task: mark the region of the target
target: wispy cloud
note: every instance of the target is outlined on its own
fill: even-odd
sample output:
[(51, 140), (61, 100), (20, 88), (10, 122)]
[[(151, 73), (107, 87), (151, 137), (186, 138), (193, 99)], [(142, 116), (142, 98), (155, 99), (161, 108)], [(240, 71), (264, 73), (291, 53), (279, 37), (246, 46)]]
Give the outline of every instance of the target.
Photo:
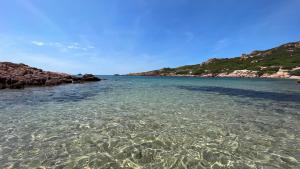
[(52, 47), (62, 48), (63, 46), (63, 44), (59, 42), (49, 42), (48, 45)]
[(76, 43), (72, 43), (66, 46), (66, 48), (71, 49), (82, 50), (87, 51), (89, 49), (93, 49), (89, 47), (92, 47), (90, 46), (85, 46), (75, 42)]
[(43, 47), (50, 47), (60, 49), (61, 51), (74, 50), (80, 50), (85, 51), (90, 50), (95, 48), (94, 46), (90, 45), (83, 45), (79, 43), (75, 42), (69, 43), (55, 42), (51, 42), (35, 41), (31, 41), (31, 44), (36, 46)]
[(33, 45), (40, 46), (44, 46), (46, 44), (44, 42), (38, 41), (33, 41), (31, 42)]

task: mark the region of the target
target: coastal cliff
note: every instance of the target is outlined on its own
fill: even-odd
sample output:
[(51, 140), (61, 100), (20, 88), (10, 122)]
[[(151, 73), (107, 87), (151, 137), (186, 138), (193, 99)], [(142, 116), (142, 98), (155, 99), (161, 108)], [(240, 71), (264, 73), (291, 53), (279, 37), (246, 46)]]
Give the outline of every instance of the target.
[(10, 88), (11, 89), (19, 89), (30, 86), (51, 86), (63, 84), (74, 83), (79, 83), (95, 81), (99, 81), (102, 80), (90, 74), (88, 74), (81, 76), (74, 76), (64, 73), (59, 73), (47, 71), (42, 71), (44, 70), (36, 68), (23, 64), (17, 64), (9, 62), (0, 62), (0, 89)]
[(300, 79), (300, 42), (295, 42), (289, 43), (268, 50), (260, 51), (254, 51), (249, 54), (243, 54), (239, 57), (227, 58), (213, 58), (203, 63), (194, 65), (190, 65), (174, 68), (165, 68), (158, 70), (148, 71), (150, 72), (133, 73), (127, 74), (133, 76), (185, 76), (208, 77), (236, 77), (259, 78), (257, 77), (266, 78), (283, 78)]

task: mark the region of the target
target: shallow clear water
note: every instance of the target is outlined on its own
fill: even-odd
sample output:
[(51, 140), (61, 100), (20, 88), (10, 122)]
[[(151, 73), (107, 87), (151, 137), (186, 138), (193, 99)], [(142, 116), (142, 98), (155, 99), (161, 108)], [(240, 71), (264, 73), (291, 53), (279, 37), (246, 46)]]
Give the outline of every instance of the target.
[(0, 168), (146, 168), (235, 168), (239, 169), (254, 168), (268, 169), (279, 168), (300, 168), (300, 86), (293, 80), (232, 79), (187, 78), (176, 77), (140, 77), (106, 76), (108, 80), (95, 83), (80, 84), (41, 88), (28, 88), (24, 90), (0, 90)]

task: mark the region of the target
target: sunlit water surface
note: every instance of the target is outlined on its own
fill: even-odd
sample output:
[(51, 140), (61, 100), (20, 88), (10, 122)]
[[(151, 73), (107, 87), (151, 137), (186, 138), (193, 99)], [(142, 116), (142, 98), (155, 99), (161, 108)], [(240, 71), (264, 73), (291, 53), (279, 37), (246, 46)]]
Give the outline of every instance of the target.
[(187, 78), (161, 77), (145, 77), (107, 76), (107, 80), (101, 82), (60, 86), (56, 87), (30, 88), (22, 90), (0, 90), (0, 168), (146, 168), (230, 168), (245, 169), (249, 168), (272, 169), (278, 168), (295, 169), (300, 167), (300, 86), (293, 80), (232, 79)]

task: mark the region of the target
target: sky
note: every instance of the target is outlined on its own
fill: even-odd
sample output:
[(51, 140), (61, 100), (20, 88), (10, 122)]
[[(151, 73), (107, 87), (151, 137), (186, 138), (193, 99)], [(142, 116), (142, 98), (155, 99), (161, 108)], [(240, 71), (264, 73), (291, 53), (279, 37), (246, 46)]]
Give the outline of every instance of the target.
[(249, 53), (254, 50), (261, 50), (271, 48), (287, 42), (300, 41), (300, 0), (0, 0), (0, 61), (8, 61), (18, 63), (23, 63), (46, 70), (75, 74), (82, 73), (90, 73), (102, 75), (111, 74), (123, 74), (158, 69), (165, 67), (174, 67), (200, 63), (212, 57), (222, 58), (239, 56), (243, 53)]

